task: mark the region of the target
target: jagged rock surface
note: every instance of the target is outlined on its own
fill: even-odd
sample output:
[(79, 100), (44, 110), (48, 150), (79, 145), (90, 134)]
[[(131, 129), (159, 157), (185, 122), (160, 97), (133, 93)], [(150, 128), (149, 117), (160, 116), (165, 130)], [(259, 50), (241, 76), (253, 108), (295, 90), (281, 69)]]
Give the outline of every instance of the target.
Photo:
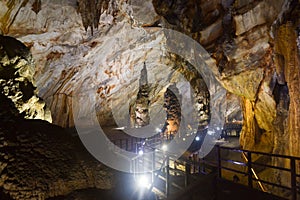
[(78, 138), (70, 135), (61, 128), (44, 121), (38, 120), (26, 120), (20, 117), (17, 110), (15, 110), (11, 101), (1, 94), (1, 101), (0, 116), (1, 120), (0, 131), (0, 152), (1, 156), (0, 167), (0, 185), (2, 192), (13, 199), (43, 199), (67, 194), (75, 190), (89, 188), (110, 189), (112, 186), (112, 173), (103, 165), (89, 154), (85, 149)]
[(14, 38), (8, 36), (4, 36), (0, 35), (0, 92), (3, 93), (14, 102), (15, 106), (24, 117), (28, 119), (40, 119), (45, 120), (50, 122), (52, 121), (50, 112), (46, 105), (44, 101), (36, 95), (34, 81), (34, 64), (29, 49), (22, 43)]
[[(271, 24), (278, 24), (288, 10), (296, 4), (291, 1), (278, 1), (274, 2), (269, 0), (257, 1), (224, 1), (218, 0), (208, 3), (194, 3), (190, 1), (175, 1), (173, 4), (166, 0), (164, 1), (153, 1), (153, 7), (148, 3), (144, 3), (150, 12), (145, 22), (137, 8), (139, 4), (137, 3), (131, 7), (124, 1), (119, 1), (117, 5), (119, 14), (115, 16), (105, 13), (100, 18), (100, 26), (94, 37), (90, 37), (89, 33), (85, 33), (79, 15), (76, 11), (76, 3), (71, 1), (54, 4), (42, 0), (41, 9), (37, 14), (31, 9), (32, 1), (22, 6), (22, 2), (6, 5), (6, 15), (2, 19), (2, 32), (12, 35), (24, 35), (21, 40), (31, 47), (31, 51), (37, 64), (35, 77), (39, 87), (39, 95), (44, 98), (51, 108), (54, 123), (64, 126), (72, 126), (72, 95), (74, 91), (74, 85), (84, 84), (78, 76), (92, 73), (105, 78), (95, 79), (104, 84), (99, 87), (99, 95), (104, 99), (122, 88), (120, 84), (127, 85), (121, 82), (111, 81), (114, 77), (120, 77), (121, 71), (127, 70), (123, 63), (113, 58), (108, 67), (100, 67), (98, 71), (83, 66), (95, 66), (103, 61), (96, 59), (96, 54), (100, 54), (104, 57), (113, 55), (114, 51), (107, 52), (109, 47), (102, 42), (112, 40), (108, 35), (122, 34), (130, 29), (134, 31), (126, 35), (137, 34), (141, 30), (138, 25), (156, 25), (174, 28), (187, 34), (197, 40), (209, 50), (216, 61), (220, 72), (215, 74), (226, 89), (232, 93), (241, 97), (244, 121), (243, 133), (241, 139), (241, 144), (245, 149), (257, 148), (263, 151), (275, 151), (273, 135), (277, 135), (278, 131), (274, 122), (282, 124), (276, 117), (276, 104), (273, 93), (274, 81), (282, 82), (282, 74), (272, 58), (274, 54), (274, 40), (269, 36), (275, 33), (276, 26)], [(49, 20), (43, 12), (47, 13), (54, 10), (61, 12), (63, 17), (58, 18), (54, 16)], [(28, 25), (28, 19), (22, 18), (25, 14), (32, 17), (32, 23)], [(18, 29), (20, 22), (28, 29)], [(155, 32), (155, 27), (144, 29)], [(91, 79), (95, 78), (90, 78), (91, 87), (96, 86)], [(268, 7), (270, 12), (263, 12)], [(44, 20), (50, 23), (39, 23)], [(69, 23), (59, 23), (65, 20)], [(90, 73), (81, 73), (85, 70)], [(68, 31), (60, 32), (68, 29), (73, 31)], [(97, 62), (89, 62), (93, 59)], [(46, 24), (42, 28), (41, 24)]]
[[(299, 143), (299, 84), (299, 1), (295, 0), (222, 0), (204, 1), (182, 0), (154, 0), (141, 3), (135, 2), (134, 6), (130, 6), (124, 1), (117, 1), (118, 13), (114, 16), (108, 13), (101, 15), (99, 28), (92, 37), (90, 32), (85, 32), (75, 1), (63, 1), (59, 3), (52, 3), (48, 1), (41, 1), (41, 9), (37, 14), (32, 8), (33, 1), (18, 1), (8, 4), (1, 1), (1, 32), (17, 37), (30, 47), (36, 64), (35, 75), (40, 96), (45, 99), (51, 110), (54, 123), (63, 126), (73, 126), (72, 103), (74, 96), (74, 88), (97, 88), (99, 96), (99, 106), (102, 110), (98, 115), (103, 124), (108, 124), (113, 115), (123, 118), (122, 113), (127, 113), (128, 109), (119, 109), (121, 104), (129, 104), (138, 91), (132, 88), (138, 85), (138, 73), (145, 59), (161, 63), (161, 59), (154, 55), (158, 52), (153, 52), (147, 48), (163, 41), (159, 35), (155, 35), (150, 39), (144, 36), (155, 32), (161, 27), (171, 28), (183, 32), (198, 41), (209, 52), (216, 62), (218, 70), (214, 70), (215, 76), (229, 92), (239, 98), (231, 107), (240, 108), (237, 104), (241, 103), (243, 119), (243, 127), (240, 142), (242, 148), (267, 152), (300, 156)], [(155, 86), (151, 94), (158, 94), (162, 97), (161, 91), (165, 90), (167, 86), (167, 81), (162, 81), (159, 86)], [(126, 53), (126, 49), (131, 49), (135, 53), (133, 57), (118, 58), (116, 52)], [(162, 79), (167, 76), (154, 67), (152, 72), (156, 79)], [(146, 38), (133, 46), (127, 45), (134, 40), (131, 36), (138, 38)], [(113, 103), (117, 109), (114, 114), (105, 104)], [(162, 61), (167, 65), (174, 65), (174, 60), (168, 58)], [(115, 37), (122, 38), (122, 42), (114, 42)], [(168, 81), (176, 79), (176, 75), (168, 77)], [(240, 113), (230, 118), (240, 118)], [(138, 9), (138, 5), (143, 5), (142, 11)], [(144, 19), (145, 10), (150, 11)], [(124, 96), (128, 98), (125, 102), (121, 100)], [(129, 76), (134, 81), (127, 82)]]

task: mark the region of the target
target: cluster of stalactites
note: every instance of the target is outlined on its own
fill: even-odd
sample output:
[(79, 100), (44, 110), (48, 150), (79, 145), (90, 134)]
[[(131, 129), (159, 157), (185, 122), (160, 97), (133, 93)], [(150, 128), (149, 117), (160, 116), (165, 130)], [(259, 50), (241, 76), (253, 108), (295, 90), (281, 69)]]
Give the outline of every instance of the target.
[(93, 34), (94, 29), (97, 29), (98, 27), (99, 22), (101, 14), (106, 10), (108, 9), (109, 4), (109, 0), (78, 0), (79, 10), (80, 13), (82, 18), (82, 22), (86, 32), (89, 26), (91, 29), (91, 33)]

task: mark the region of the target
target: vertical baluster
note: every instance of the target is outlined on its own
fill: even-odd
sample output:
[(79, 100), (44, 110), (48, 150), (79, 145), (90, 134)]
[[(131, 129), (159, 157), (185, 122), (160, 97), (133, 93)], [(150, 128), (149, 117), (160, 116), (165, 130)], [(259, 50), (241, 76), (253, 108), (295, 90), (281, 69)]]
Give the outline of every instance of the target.
[(201, 164), (202, 162), (201, 173), (206, 174), (206, 168), (205, 167), (206, 163), (205, 165), (205, 160), (203, 156), (202, 160)]
[(190, 163), (186, 162), (185, 165), (185, 186), (186, 188), (189, 184), (189, 180), (190, 176), (189, 178), (191, 169)]
[(201, 163), (202, 165), (200, 157), (198, 156), (197, 160), (198, 164), (197, 169), (199, 174), (201, 174), (202, 170), (201, 169)]
[(170, 189), (170, 182), (169, 167), (169, 156), (167, 156), (166, 161), (166, 195), (168, 198), (170, 191), (169, 192)]
[(252, 175), (252, 170), (251, 172), (252, 166), (252, 158), (251, 154), (252, 156), (251, 152), (249, 152), (247, 153), (248, 161), (248, 186), (251, 188), (253, 188)]
[(155, 170), (156, 165), (155, 158), (155, 150), (153, 150), (152, 157), (152, 184), (154, 182), (155, 176), (155, 172), (156, 168)]
[(177, 162), (178, 161), (174, 160), (174, 175), (177, 176)]
[(215, 146), (217, 147), (217, 154), (218, 168), (218, 177), (221, 178), (222, 178), (222, 170), (221, 155), (221, 150), (219, 145)]
[(296, 168), (295, 159), (293, 158), (290, 159), (291, 176), (291, 188), (292, 196), (292, 200), (296, 200), (297, 198), (297, 190), (296, 175)]
[(197, 159), (197, 154), (193, 154), (193, 158), (192, 156), (193, 160), (193, 173), (196, 173), (196, 167), (197, 169), (196, 165), (197, 161), (196, 163)]

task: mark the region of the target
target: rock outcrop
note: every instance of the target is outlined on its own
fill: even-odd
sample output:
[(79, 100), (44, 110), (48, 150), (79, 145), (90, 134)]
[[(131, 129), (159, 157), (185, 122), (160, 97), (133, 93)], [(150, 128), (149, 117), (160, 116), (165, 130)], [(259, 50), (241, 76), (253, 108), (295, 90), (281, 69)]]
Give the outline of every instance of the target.
[[(298, 3), (294, 1), (278, 1), (274, 2), (269, 0), (255, 1), (225, 1), (217, 0), (208, 3), (192, 1), (158, 1), (140, 3), (133, 1), (131, 6), (124, 1), (118, 1), (113, 6), (111, 2), (106, 2), (109, 8), (114, 10), (114, 14), (101, 10), (99, 30), (94, 31), (94, 37), (84, 30), (81, 15), (75, 10), (78, 8), (75, 1), (63, 1), (59, 3), (51, 3), (47, 1), (41, 1), (41, 9), (36, 13), (33, 8), (33, 1), (26, 2), (22, 1), (9, 4), (2, 3), (2, 8), (5, 12), (1, 19), (1, 29), (3, 33), (19, 37), (31, 50), (36, 65), (35, 72), (35, 79), (38, 86), (39, 96), (43, 98), (50, 107), (54, 123), (65, 127), (73, 126), (73, 118), (71, 105), (75, 87), (85, 84), (91, 87), (98, 87), (100, 98), (108, 102), (112, 99), (118, 99), (118, 95), (111, 98), (118, 91), (123, 91), (122, 96), (134, 96), (137, 91), (130, 93), (122, 89), (128, 85), (123, 81), (121, 76), (124, 71), (134, 72), (134, 64), (142, 65), (137, 58), (145, 57), (145, 54), (151, 54), (147, 48), (161, 39), (153, 40), (146, 39), (142, 42), (136, 44), (136, 47), (144, 45), (144, 49), (138, 52), (135, 58), (123, 58), (119, 59), (113, 55), (118, 51), (112, 48), (114, 38), (121, 38), (130, 43), (133, 35), (137, 38), (147, 37), (142, 32), (156, 32), (156, 26), (176, 29), (189, 35), (202, 44), (211, 54), (216, 61), (219, 71), (216, 76), (228, 91), (240, 97), (243, 110), (244, 124), (241, 139), (242, 147), (248, 149), (257, 148), (262, 151), (275, 152), (276, 136), (281, 134), (282, 130), (277, 128), (283, 126), (285, 117), (278, 117), (274, 89), (277, 81), (280, 86), (288, 80), (284, 78), (282, 65), (284, 55), (278, 54), (275, 49), (277, 27), (291, 19), (295, 31), (298, 24), (288, 13), (290, 12), (297, 13)], [(99, 113), (104, 125), (112, 115), (108, 108), (103, 108), (103, 112)], [(297, 130), (291, 122), (288, 127), (284, 125), (284, 130)], [(148, 15), (144, 18), (139, 8), (149, 11)], [(288, 118), (297, 122), (299, 121), (289, 115), (293, 115), (291, 110), (289, 110)], [(293, 137), (287, 136), (286, 143), (292, 144)], [(120, 43), (121, 48), (127, 49), (125, 44)], [(79, 80), (85, 75), (86, 81)], [(50, 16), (46, 13), (57, 13)], [(296, 35), (293, 42), (296, 43)], [(292, 88), (288, 88), (289, 94)], [(290, 99), (291, 103), (296, 101)], [(275, 36), (275, 41), (271, 36)], [(265, 12), (266, 7), (269, 11)], [(290, 135), (289, 131), (285, 134)], [(300, 147), (291, 147), (296, 149)]]
[[(175, 56), (155, 48), (165, 42), (164, 36), (159, 33), (161, 27), (170, 28), (184, 33), (200, 43), (210, 54), (216, 63), (218, 69), (213, 69), (215, 76), (229, 93), (228, 98), (229, 103), (227, 119), (242, 119), (243, 127), (240, 142), (241, 148), (267, 152), (300, 156), (299, 129), (300, 125), (299, 110), (299, 87), (300, 83), (299, 64), (300, 51), (299, 26), (299, 0), (218, 0), (208, 1), (180, 0), (126, 1), (106, 1), (108, 11), (103, 10), (97, 25), (93, 24), (91, 19), (79, 11), (75, 0), (67, 0), (55, 3), (41, 0), (39, 5), (34, 0), (20, 1), (0, 2), (0, 29), (3, 34), (18, 38), (30, 49), (36, 66), (34, 76), (39, 96), (45, 100), (51, 111), (53, 123), (65, 127), (74, 127), (73, 113), (75, 108), (82, 116), (88, 115), (94, 107), (94, 96), (87, 91), (96, 91), (96, 105), (98, 120), (102, 124), (109, 125), (116, 122), (110, 119), (117, 116), (121, 124), (128, 122), (129, 103), (134, 101), (138, 91), (139, 72), (146, 60), (148, 71), (153, 77), (148, 80), (158, 80), (156, 84), (152, 84), (149, 94), (158, 97), (150, 102), (149, 107), (163, 103), (163, 95), (169, 85), (185, 78), (197, 85), (202, 85), (201, 80), (194, 80), (192, 70), (185, 70), (182, 77), (175, 73), (182, 72)], [(209, 104), (207, 91), (202, 87), (196, 93), (206, 96), (198, 107), (202, 112), (204, 126), (209, 118), (204, 108)], [(73, 101), (81, 95), (88, 96), (85, 108), (72, 107)], [(98, 27), (91, 35), (90, 29), (86, 32), (85, 27)], [(162, 73), (161, 69), (169, 68), (167, 71)], [(165, 68), (158, 67), (158, 63), (165, 66)], [(182, 59), (181, 65), (187, 66)]]
[(29, 49), (21, 42), (12, 37), (0, 35), (0, 92), (3, 93), (14, 102), (15, 106), (18, 110), (25, 118), (30, 119), (40, 119), (45, 120), (50, 122), (52, 121), (50, 112), (45, 103), (41, 98), (36, 95), (34, 81), (34, 64)]
[(89, 188), (110, 189), (113, 181), (112, 172), (96, 160), (86, 151), (78, 137), (72, 136), (62, 128), (41, 120), (32, 120), (24, 119), (18, 115), (18, 111), (14, 109), (13, 104), (6, 96), (1, 94), (1, 99), (0, 118), (1, 122), (0, 129), (0, 153), (1, 157), (0, 166), (0, 185), (2, 193), (13, 199), (44, 199), (61, 195), (65, 195), (76, 190)]

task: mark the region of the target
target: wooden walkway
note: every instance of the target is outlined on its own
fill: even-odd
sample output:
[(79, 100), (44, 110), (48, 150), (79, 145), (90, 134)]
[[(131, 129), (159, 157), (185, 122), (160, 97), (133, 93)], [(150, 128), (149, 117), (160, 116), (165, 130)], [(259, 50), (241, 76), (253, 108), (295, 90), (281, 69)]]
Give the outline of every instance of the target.
[[(114, 143), (118, 146), (129, 151), (134, 151), (139, 155), (139, 148), (144, 145), (142, 150), (152, 152), (151, 154), (141, 154), (132, 163), (131, 169), (136, 178), (141, 175), (141, 168), (151, 180), (148, 190), (154, 192), (158, 199), (234, 199), (242, 197), (234, 195), (240, 193), (243, 195), (251, 195), (257, 199), (289, 199), (296, 200), (300, 198), (300, 173), (295, 167), (300, 164), (300, 158), (295, 157), (242, 150), (241, 149), (217, 145), (205, 159), (200, 159), (195, 153), (190, 156), (183, 156), (178, 159), (162, 150), (160, 140), (152, 138), (153, 143), (147, 146), (143, 139), (129, 138), (115, 139)], [(273, 169), (281, 171), (288, 174), (289, 184), (285, 185), (260, 179), (256, 171), (266, 170), (264, 169)], [(272, 164), (273, 158), (280, 159), (285, 159), (290, 163), (289, 167), (279, 167)], [(275, 196), (279, 194), (272, 194), (272, 190), (267, 190), (270, 186), (280, 188), (284, 191), (283, 196)], [(254, 157), (262, 158), (254, 161)], [(228, 174), (232, 174), (231, 178), (228, 179)], [(243, 178), (246, 181), (238, 181)], [(226, 137), (231, 137), (228, 133)], [(242, 178), (234, 178), (236, 176)], [(234, 154), (239, 156), (233, 156)], [(239, 190), (240, 192), (234, 191)]]

